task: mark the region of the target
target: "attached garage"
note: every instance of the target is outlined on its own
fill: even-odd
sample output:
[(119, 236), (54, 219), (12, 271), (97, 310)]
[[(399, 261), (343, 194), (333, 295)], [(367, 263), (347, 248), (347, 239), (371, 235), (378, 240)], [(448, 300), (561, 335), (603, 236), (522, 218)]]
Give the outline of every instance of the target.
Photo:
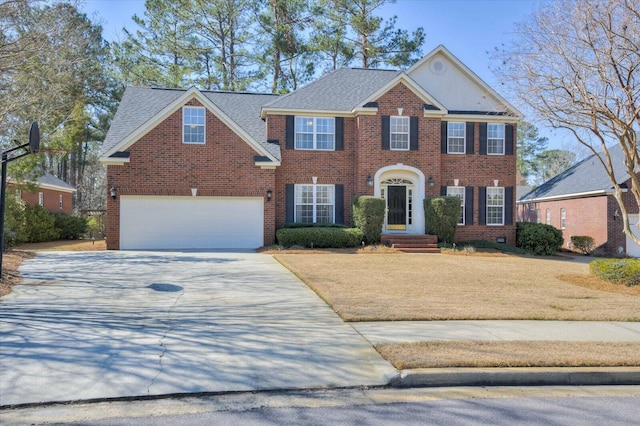
[[(640, 247), (630, 238), (626, 236), (626, 251), (629, 256), (636, 257), (640, 257)], [(639, 215), (635, 214), (629, 214), (629, 224), (631, 230), (635, 235), (640, 237), (640, 232), (637, 227), (639, 219)]]
[(120, 197), (120, 249), (250, 249), (262, 246), (264, 237), (264, 211), (263, 198), (243, 197), (184, 197), (162, 196), (124, 196)]

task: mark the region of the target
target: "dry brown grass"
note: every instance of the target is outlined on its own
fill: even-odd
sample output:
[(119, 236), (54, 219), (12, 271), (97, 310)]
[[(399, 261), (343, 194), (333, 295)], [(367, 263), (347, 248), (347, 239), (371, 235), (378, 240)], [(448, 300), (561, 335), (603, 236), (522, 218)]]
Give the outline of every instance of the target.
[(345, 321), (442, 320), (516, 319), (559, 320), (597, 320), (640, 321), (640, 292), (631, 291), (627, 294), (611, 291), (618, 286), (588, 279), (588, 264), (568, 260), (564, 258), (540, 258), (513, 256), (466, 256), (381, 254), (373, 256), (334, 253), (316, 254), (290, 254), (284, 252), (274, 255), (276, 259), (302, 279), (328, 303)]
[(99, 251), (106, 250), (106, 240), (59, 240), (58, 241), (54, 241), (38, 243), (27, 243), (17, 246), (16, 249), (38, 252), (39, 251)]
[(3, 254), (2, 277), (0, 284), (0, 297), (10, 293), (12, 286), (18, 284), (22, 279), (18, 270), (19, 267), (25, 259), (33, 258), (36, 255), (32, 252), (20, 250), (15, 250)]
[(640, 366), (640, 342), (570, 342), (536, 341), (453, 341), (451, 342), (423, 342), (399, 344), (380, 344), (375, 347), (381, 355), (399, 369), (424, 368), (476, 367), (591, 367)]

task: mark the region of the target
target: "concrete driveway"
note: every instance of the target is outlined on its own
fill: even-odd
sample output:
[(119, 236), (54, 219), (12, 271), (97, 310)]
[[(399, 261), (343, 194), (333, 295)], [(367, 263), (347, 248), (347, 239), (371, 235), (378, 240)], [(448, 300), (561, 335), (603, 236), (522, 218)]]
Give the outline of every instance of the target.
[(23, 264), (21, 271), (25, 281), (0, 301), (0, 406), (30, 403), (186, 393), (383, 385), (397, 373), (369, 344), (299, 280), (270, 256), (256, 253), (108, 252), (65, 252), (43, 253)]

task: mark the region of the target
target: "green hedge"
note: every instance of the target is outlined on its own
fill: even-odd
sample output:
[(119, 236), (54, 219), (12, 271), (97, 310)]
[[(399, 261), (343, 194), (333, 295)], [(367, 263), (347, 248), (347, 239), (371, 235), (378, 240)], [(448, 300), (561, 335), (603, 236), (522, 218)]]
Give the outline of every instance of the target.
[(429, 197), (424, 200), (424, 205), (426, 225), (426, 234), (437, 235), (439, 242), (453, 242), (455, 237), (456, 230), (461, 208), (461, 198), (452, 196), (441, 196), (437, 197)]
[(571, 236), (570, 239), (572, 246), (586, 255), (590, 254), (593, 249), (595, 245), (595, 239), (589, 236)]
[(362, 243), (363, 237), (362, 230), (355, 228), (341, 228), (319, 227), (307, 227), (305, 228), (283, 228), (278, 230), (276, 234), (279, 244), (286, 247), (299, 246), (310, 248), (337, 248), (354, 247), (358, 246)]
[(524, 222), (518, 222), (516, 225), (516, 246), (532, 252), (537, 255), (552, 255), (559, 251), (563, 242), (562, 232), (552, 226), (540, 223)]
[(365, 242), (369, 244), (374, 244), (379, 243), (384, 222), (385, 206), (385, 202), (383, 198), (368, 196), (357, 196), (352, 198), (352, 214), (354, 226), (361, 230)]
[(59, 239), (77, 239), (87, 233), (88, 227), (88, 223), (86, 218), (68, 215), (60, 213), (53, 214), (55, 221), (55, 226), (59, 231)]
[(291, 222), (287, 222), (283, 224), (283, 228), (312, 228), (310, 227), (317, 228), (346, 228), (346, 226), (341, 224), (329, 223), (316, 223), (310, 224), (312, 223)]
[(589, 263), (591, 273), (605, 280), (607, 280), (617, 284), (623, 284), (627, 286), (635, 286), (640, 285), (640, 259), (597, 259)]

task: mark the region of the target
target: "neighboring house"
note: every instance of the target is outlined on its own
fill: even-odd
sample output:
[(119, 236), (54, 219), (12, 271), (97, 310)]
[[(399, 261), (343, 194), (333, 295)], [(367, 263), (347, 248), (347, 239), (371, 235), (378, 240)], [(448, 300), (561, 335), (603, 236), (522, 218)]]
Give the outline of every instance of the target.
[(50, 173), (46, 172), (32, 182), (35, 186), (35, 190), (29, 190), (17, 185), (10, 177), (8, 180), (8, 190), (15, 190), (16, 194), (27, 204), (32, 207), (36, 205), (41, 205), (47, 210), (53, 213), (63, 213), (71, 216), (74, 210), (72, 205), (74, 192), (76, 192), (76, 188), (63, 181)]
[(112, 191), (107, 200), (107, 248), (112, 249), (209, 248), (253, 248), (274, 243), (276, 231), (287, 222), (330, 222), (351, 224), (351, 198), (357, 195), (370, 195), (384, 198), (388, 206), (382, 232), (415, 235), (425, 234), (424, 198), (444, 194), (461, 196), (463, 203), (457, 235), (458, 240), (485, 239), (515, 243), (515, 168), (516, 124), (523, 116), (441, 45), (406, 71), (367, 69), (339, 69), (286, 96), (259, 94), (127, 87), (104, 143), (100, 160), (107, 165), (107, 185)]
[[(614, 191), (613, 186), (607, 173), (597, 157), (593, 155), (554, 177), (518, 200), (518, 221), (546, 223), (562, 230), (565, 248), (571, 248), (570, 236), (588, 236), (593, 237), (597, 246), (612, 254), (623, 252), (633, 256), (640, 256), (640, 248), (623, 234), (623, 223), (618, 205), (613, 195)], [(624, 164), (624, 157), (619, 145), (609, 148), (617, 183), (624, 188), (630, 187), (630, 178)], [(623, 197), (632, 228), (638, 223), (638, 207), (631, 193), (627, 191)]]

